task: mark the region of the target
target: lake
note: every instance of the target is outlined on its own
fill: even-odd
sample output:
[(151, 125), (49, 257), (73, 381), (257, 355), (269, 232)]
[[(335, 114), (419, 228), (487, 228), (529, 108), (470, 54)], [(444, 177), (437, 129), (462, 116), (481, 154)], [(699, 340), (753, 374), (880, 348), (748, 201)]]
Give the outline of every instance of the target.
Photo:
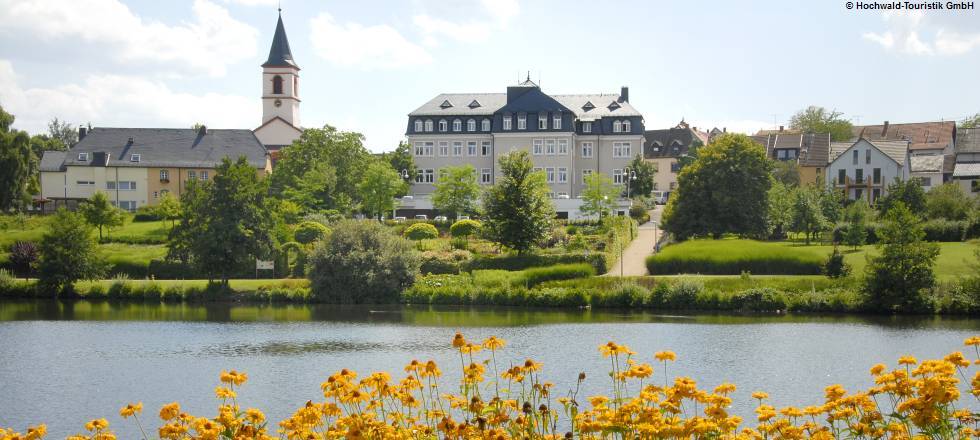
[[(456, 330), (475, 340), (494, 335), (508, 341), (508, 346), (496, 357), (500, 366), (532, 358), (544, 364), (542, 377), (555, 383), (556, 397), (573, 387), (580, 370), (588, 374), (582, 396), (608, 392), (608, 360), (601, 358), (596, 347), (610, 340), (629, 345), (643, 362), (651, 362), (654, 351), (674, 350), (679, 359), (669, 367), (669, 375), (691, 376), (705, 389), (726, 381), (738, 384), (733, 412), (749, 419), (756, 404), (748, 395), (757, 390), (769, 391), (773, 405), (821, 404), (825, 385), (839, 383), (849, 390), (871, 386), (868, 368), (879, 361), (894, 366), (898, 356), (910, 354), (920, 359), (938, 357), (963, 348), (963, 339), (980, 333), (980, 319), (925, 317), (676, 315), (589, 310), (492, 309), (389, 306), (355, 307), (289, 305), (274, 306), (155, 304), (98, 302), (8, 301), (0, 303), (0, 425), (23, 430), (29, 424), (47, 422), (51, 439), (82, 431), (85, 421), (105, 416), (120, 438), (139, 438), (133, 420), (121, 420), (117, 410), (128, 402), (144, 402), (143, 423), (156, 428), (159, 406), (177, 400), (190, 414), (213, 417), (218, 403), (213, 394), (221, 369), (245, 370), (250, 378), (239, 394), (239, 403), (265, 410), (272, 427), (308, 400), (322, 400), (319, 384), (340, 368), (352, 368), (363, 377), (373, 371), (389, 371), (397, 381), (410, 359), (437, 360), (445, 374), (442, 383), (450, 389), (458, 379), (458, 357), (449, 344)], [(653, 381), (663, 381), (663, 371), (657, 366)]]

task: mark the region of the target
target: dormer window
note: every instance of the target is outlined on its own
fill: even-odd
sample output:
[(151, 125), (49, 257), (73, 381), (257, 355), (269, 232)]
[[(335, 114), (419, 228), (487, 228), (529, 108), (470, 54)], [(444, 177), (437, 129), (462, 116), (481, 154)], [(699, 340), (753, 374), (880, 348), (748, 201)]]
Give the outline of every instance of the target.
[(613, 122), (613, 131), (614, 133), (618, 133), (622, 132), (622, 125), (621, 121), (617, 120)]
[(595, 105), (589, 101), (583, 105), (582, 109), (585, 111), (589, 111), (595, 108)]
[(444, 132), (448, 131), (448, 122), (444, 119), (439, 121), (439, 130), (440, 132)]
[(509, 114), (507, 114), (503, 116), (502, 122), (502, 126), (503, 130), (511, 130), (512, 128), (512, 116)]
[(631, 123), (629, 120), (625, 120), (624, 122), (623, 120), (623, 128), (622, 126), (623, 131), (628, 133), (631, 132)]
[(491, 121), (488, 119), (483, 119), (482, 124), (482, 131), (487, 131), (487, 132), (491, 130)]
[(415, 128), (414, 131), (417, 132), (422, 132), (423, 130), (423, 121), (419, 119), (417, 120), (416, 120), (414, 124)]
[(470, 109), (481, 107), (481, 104), (475, 99), (469, 104), (469, 108), (472, 108)]
[(453, 107), (452, 102), (451, 104), (448, 100), (444, 100), (442, 104), (441, 103), (440, 108), (444, 109)]
[(135, 154), (131, 154), (130, 161), (133, 162), (137, 163), (140, 162), (141, 158), (141, 154), (137, 154), (133, 153)]
[(273, 94), (283, 94), (283, 79), (280, 75), (273, 76), (272, 82)]
[(562, 119), (561, 114), (555, 114), (553, 117), (553, 129), (561, 129), (562, 125)]
[(592, 131), (592, 122), (583, 122), (582, 125), (582, 132), (585, 133), (591, 133)]
[(462, 121), (459, 119), (455, 119), (453, 122), (453, 131), (458, 132), (462, 130)]
[(538, 118), (538, 126), (539, 130), (545, 130), (548, 128), (547, 115), (545, 114), (540, 114)]
[(433, 130), (433, 121), (430, 119), (425, 121), (425, 131), (428, 132), (432, 132)]
[(474, 119), (469, 119), (467, 122), (467, 131), (471, 132), (476, 131), (476, 120)]
[(522, 114), (518, 114), (517, 121), (517, 129), (520, 130), (525, 130), (526, 128), (526, 114), (520, 113)]
[(88, 153), (78, 153), (78, 161), (88, 161), (89, 159)]
[(620, 106), (618, 102), (614, 101), (613, 101), (609, 104), (608, 108), (610, 111), (618, 109)]

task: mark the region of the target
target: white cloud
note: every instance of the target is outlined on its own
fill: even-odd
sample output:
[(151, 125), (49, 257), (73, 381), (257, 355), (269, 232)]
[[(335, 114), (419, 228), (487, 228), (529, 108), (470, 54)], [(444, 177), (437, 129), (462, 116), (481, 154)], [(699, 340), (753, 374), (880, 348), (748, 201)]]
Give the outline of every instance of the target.
[(204, 73), (214, 76), (223, 76), (228, 65), (242, 60), (254, 58), (257, 52), (258, 30), (231, 17), (227, 9), (207, 0), (195, 0), (193, 6), (193, 20), (172, 26), (156, 21), (143, 19), (118, 0), (52, 0), (38, 1), (0, 0), (0, 32), (22, 37), (31, 36), (45, 40), (77, 39), (98, 45), (106, 45), (105, 50), (94, 52), (94, 56), (105, 54), (119, 63), (151, 62), (180, 73)]
[(12, 64), (7, 60), (0, 59), (0, 105), (16, 117), (15, 128), (35, 133), (45, 132), (47, 122), (55, 116), (76, 124), (90, 122), (95, 126), (189, 127), (197, 121), (216, 128), (254, 128), (260, 124), (260, 105), (256, 98), (212, 93), (197, 95), (174, 91), (163, 83), (137, 77), (116, 75), (91, 75), (79, 83), (68, 83), (49, 88), (24, 88), (19, 81)]
[(366, 26), (352, 22), (338, 24), (330, 14), (323, 12), (311, 19), (311, 37), (314, 49), (317, 55), (339, 65), (369, 69), (385, 69), (406, 67), (431, 63), (432, 57), (422, 46), (408, 40), (392, 27), (387, 25), (378, 25)]
[(518, 14), (520, 10), (519, 4), (517, 0), (481, 0), (481, 2), (486, 11), (491, 15), (499, 22), (506, 23)]
[[(926, 14), (920, 11), (900, 14), (889, 11), (881, 15), (888, 29), (883, 32), (865, 32), (861, 37), (880, 45), (887, 50), (914, 55), (928, 55), (935, 54), (951, 56), (964, 54), (980, 46), (980, 32), (977, 32), (976, 19), (970, 14)], [(923, 39), (923, 35), (927, 36), (934, 35), (934, 37)]]
[(426, 36), (427, 45), (431, 45), (434, 40), (434, 35), (440, 34), (458, 41), (471, 43), (474, 42), (480, 42), (488, 40), (491, 34), (491, 28), (487, 23), (470, 21), (465, 23), (457, 23), (446, 20), (435, 18), (425, 14), (421, 14), (413, 17), (413, 22)]

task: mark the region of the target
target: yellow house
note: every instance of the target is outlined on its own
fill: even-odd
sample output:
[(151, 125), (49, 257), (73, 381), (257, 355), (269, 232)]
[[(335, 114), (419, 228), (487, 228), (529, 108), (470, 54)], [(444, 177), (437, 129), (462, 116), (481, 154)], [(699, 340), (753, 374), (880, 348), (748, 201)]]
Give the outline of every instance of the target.
[(766, 147), (767, 154), (771, 159), (779, 161), (791, 161), (797, 163), (799, 167), (800, 183), (804, 185), (824, 186), (825, 182), (826, 169), (829, 163), (830, 145), (830, 133), (798, 133), (777, 131), (752, 136), (752, 139)]

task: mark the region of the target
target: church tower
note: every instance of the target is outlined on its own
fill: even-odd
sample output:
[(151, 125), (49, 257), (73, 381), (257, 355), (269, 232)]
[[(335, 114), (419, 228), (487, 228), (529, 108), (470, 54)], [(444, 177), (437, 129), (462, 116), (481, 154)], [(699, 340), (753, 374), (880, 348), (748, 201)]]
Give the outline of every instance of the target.
[(262, 104), (263, 108), (262, 123), (254, 132), (256, 136), (270, 151), (274, 152), (290, 144), (301, 135), (300, 122), (299, 73), (300, 69), (293, 58), (285, 31), (280, 8), (278, 20), (267, 61), (262, 66)]

